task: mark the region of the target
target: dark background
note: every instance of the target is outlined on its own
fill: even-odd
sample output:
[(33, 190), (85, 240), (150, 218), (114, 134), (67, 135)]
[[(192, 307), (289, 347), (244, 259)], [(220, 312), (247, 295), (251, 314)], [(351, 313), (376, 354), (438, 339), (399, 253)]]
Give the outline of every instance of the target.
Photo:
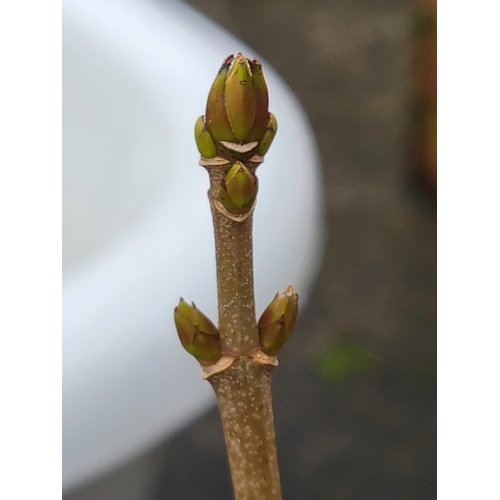
[[(411, 150), (413, 101), (415, 84), (415, 10), (412, 2), (399, 0), (189, 0), (192, 4), (261, 54), (289, 84), (305, 108), (317, 138), (322, 164), (326, 207), (326, 248), (321, 272), (307, 306), (302, 310), (296, 330), (280, 357), (281, 363), (274, 376), (274, 399), (278, 449), (284, 498), (288, 500), (318, 499), (353, 500), (422, 500), (436, 497), (436, 212), (434, 195), (415, 173), (415, 152)], [(165, 459), (155, 487), (156, 498), (176, 500), (232, 499), (228, 467), (218, 413), (216, 408), (161, 448)]]

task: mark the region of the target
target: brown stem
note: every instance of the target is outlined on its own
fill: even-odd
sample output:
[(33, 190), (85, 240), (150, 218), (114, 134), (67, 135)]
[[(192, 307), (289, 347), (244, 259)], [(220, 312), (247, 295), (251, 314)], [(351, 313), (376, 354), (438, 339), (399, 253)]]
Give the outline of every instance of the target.
[[(219, 329), (222, 355), (236, 359), (227, 369), (208, 377), (216, 393), (221, 416), (230, 465), (235, 500), (282, 500), (275, 439), (271, 392), (271, 378), (274, 360), (261, 353), (255, 314), (252, 247), (252, 213), (242, 220), (235, 220), (217, 205), (219, 185), (230, 165), (206, 165), (209, 172), (211, 184), (209, 193), (215, 230), (219, 316)], [(258, 164), (247, 164), (253, 171)]]
[(240, 500), (281, 500), (281, 492), (275, 440), (271, 393), (271, 376), (272, 366), (259, 363), (247, 357), (239, 357), (228, 369), (209, 378), (217, 396), (228, 453), (235, 499)]
[(216, 166), (209, 169), (211, 185), (209, 193), (214, 225), (216, 253), (219, 321), (219, 331), (221, 342), (221, 349), (223, 354), (232, 356), (247, 355), (259, 348), (259, 343), (256, 323), (255, 310), (253, 270), (252, 231), (252, 213), (242, 222), (230, 219), (225, 212), (217, 209), (216, 201), (218, 197), (219, 186), (223, 177), (227, 172), (227, 168)]

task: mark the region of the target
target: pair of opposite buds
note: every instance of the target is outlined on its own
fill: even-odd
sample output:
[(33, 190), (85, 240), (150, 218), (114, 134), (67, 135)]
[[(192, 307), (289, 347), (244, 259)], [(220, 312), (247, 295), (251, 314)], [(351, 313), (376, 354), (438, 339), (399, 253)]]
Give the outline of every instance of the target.
[[(218, 330), (212, 322), (200, 311), (196, 307), (194, 303), (190, 305), (181, 298), (179, 305), (174, 309), (174, 319), (179, 337), (185, 350), (198, 359), (202, 365), (210, 365), (216, 363), (221, 358), (221, 349)], [(257, 325), (261, 347), (264, 352), (271, 356), (276, 356), (291, 334), (295, 325), (298, 312), (298, 296), (292, 286), (288, 286), (283, 293), (277, 293), (260, 318)]]
[[(256, 154), (262, 156), (266, 154), (277, 132), (277, 119), (268, 109), (269, 101), (267, 85), (263, 75), (262, 66), (258, 61), (247, 59), (239, 53), (235, 58), (232, 54), (224, 61), (209, 93), (205, 116), (200, 117), (195, 124), (195, 138), (198, 149), (203, 158), (210, 159), (218, 155), (235, 159), (235, 151), (240, 153), (238, 159), (244, 159)], [(235, 150), (231, 145), (245, 145), (246, 146)]]

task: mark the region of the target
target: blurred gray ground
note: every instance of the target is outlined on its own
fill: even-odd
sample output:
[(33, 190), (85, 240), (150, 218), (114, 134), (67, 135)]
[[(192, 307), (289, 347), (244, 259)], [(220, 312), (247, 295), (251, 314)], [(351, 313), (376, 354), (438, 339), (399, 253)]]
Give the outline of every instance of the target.
[[(275, 416), (284, 499), (289, 500), (422, 500), (436, 498), (436, 216), (434, 203), (413, 181), (406, 145), (409, 117), (412, 4), (401, 0), (189, 0), (192, 4), (258, 51), (280, 73), (304, 105), (316, 134), (322, 160), (326, 201), (326, 250), (320, 275), (311, 298), (292, 337), (281, 355), (281, 364), (274, 377)], [(156, 499), (183, 500), (232, 499), (222, 432), (216, 409), (164, 446), (165, 462), (156, 488)], [(346, 357), (345, 366), (335, 359), (336, 351)], [(353, 376), (341, 377), (350, 368)]]
[[(250, 45), (275, 67), (304, 105), (316, 134), (323, 165), (327, 233), (325, 258), (311, 300), (301, 314), (299, 324), (281, 356), (281, 364), (274, 377), (275, 414), (284, 499), (289, 500), (426, 500), (436, 497), (436, 206), (413, 180), (406, 146), (410, 109), (411, 2), (400, 0), (189, 0), (195, 6)], [(232, 498), (227, 461), (218, 413), (216, 408), (156, 451), (159, 462), (153, 494), (156, 500), (220, 500)]]

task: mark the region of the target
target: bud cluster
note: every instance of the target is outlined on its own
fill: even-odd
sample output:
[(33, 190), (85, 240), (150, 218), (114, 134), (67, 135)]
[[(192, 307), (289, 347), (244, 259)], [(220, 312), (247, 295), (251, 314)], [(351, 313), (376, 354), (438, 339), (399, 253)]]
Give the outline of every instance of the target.
[(230, 160), (245, 160), (256, 154), (263, 156), (269, 148), (277, 131), (277, 121), (275, 116), (269, 112), (269, 101), (267, 85), (263, 75), (262, 66), (257, 60), (250, 60), (239, 54), (235, 57), (231, 54), (223, 63), (209, 93), (205, 116), (198, 119), (195, 126), (195, 139), (201, 155), (207, 159), (213, 158), (218, 155)]
[[(197, 119), (195, 126), (195, 140), (202, 158), (200, 164), (211, 168), (217, 166), (217, 177), (210, 171), (212, 186), (210, 194), (214, 207), (228, 219), (240, 223), (248, 219), (254, 205), (258, 189), (258, 182), (254, 171), (270, 147), (277, 132), (277, 121), (275, 116), (269, 112), (269, 96), (261, 65), (258, 61), (248, 59), (239, 54), (229, 56), (223, 63), (209, 93), (205, 115)], [(219, 332), (216, 327), (194, 304), (190, 305), (181, 298), (179, 304), (174, 311), (174, 320), (182, 346), (203, 365), (205, 370), (220, 369), (226, 358), (235, 359), (228, 355), (222, 356)], [(283, 292), (277, 294), (260, 317), (257, 326), (261, 350), (251, 351), (252, 358), (273, 365), (277, 363), (276, 356), (292, 332), (298, 312), (298, 294), (289, 285)], [(230, 231), (229, 236), (234, 239), (240, 236), (240, 232), (235, 232), (235, 225), (232, 221), (227, 227)], [(226, 254), (227, 265), (235, 265)], [(233, 280), (253, 279), (251, 275)], [(231, 297), (235, 295), (232, 290), (224, 290)], [(247, 225), (245, 231), (251, 230), (251, 225)], [(213, 216), (216, 225), (219, 218)], [(253, 318), (250, 327), (255, 327)]]

